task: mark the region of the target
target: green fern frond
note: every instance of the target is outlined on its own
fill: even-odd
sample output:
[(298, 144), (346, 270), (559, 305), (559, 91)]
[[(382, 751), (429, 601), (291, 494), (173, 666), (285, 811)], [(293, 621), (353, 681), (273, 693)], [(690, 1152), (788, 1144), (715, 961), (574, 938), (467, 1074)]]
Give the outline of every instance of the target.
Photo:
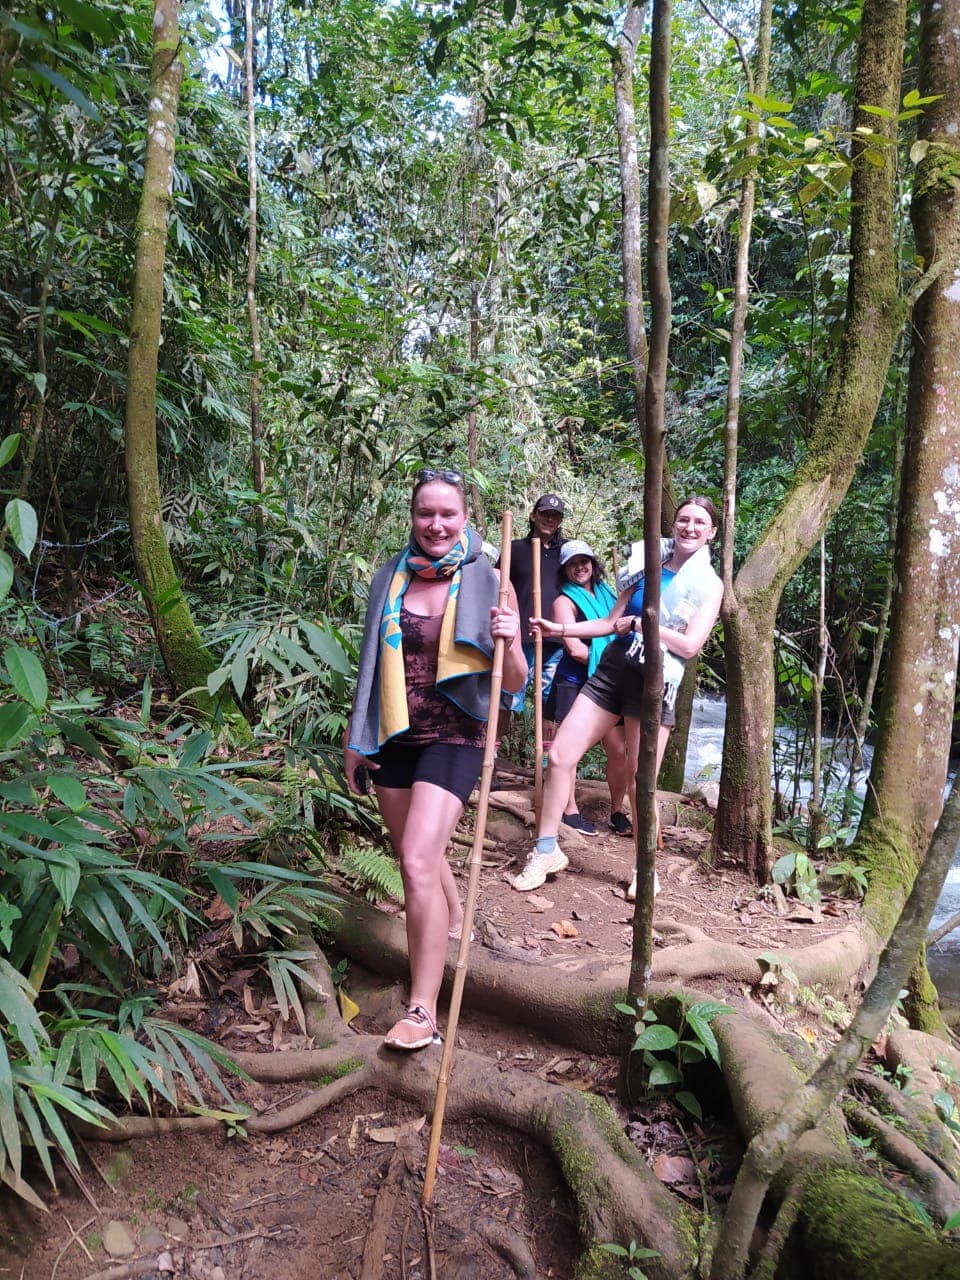
[(391, 898), (400, 903), (404, 901), (403, 885), (399, 867), (395, 859), (382, 850), (368, 847), (352, 847), (342, 850), (338, 869), (356, 884), (370, 901), (386, 898)]

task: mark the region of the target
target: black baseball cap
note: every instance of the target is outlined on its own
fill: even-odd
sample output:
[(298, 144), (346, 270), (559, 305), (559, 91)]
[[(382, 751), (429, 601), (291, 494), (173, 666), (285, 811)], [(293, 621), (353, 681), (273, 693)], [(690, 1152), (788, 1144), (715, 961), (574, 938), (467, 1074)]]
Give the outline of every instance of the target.
[(534, 503), (533, 511), (553, 511), (559, 513), (562, 517), (565, 509), (563, 501), (556, 494), (544, 494)]

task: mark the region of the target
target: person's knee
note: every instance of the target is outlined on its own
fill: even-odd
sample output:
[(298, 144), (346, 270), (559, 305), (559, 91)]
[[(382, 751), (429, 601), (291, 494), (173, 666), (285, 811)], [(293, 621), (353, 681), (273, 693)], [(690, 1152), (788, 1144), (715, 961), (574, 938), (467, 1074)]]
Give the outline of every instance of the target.
[(564, 772), (576, 767), (580, 756), (574, 755), (569, 745), (561, 739), (555, 739), (551, 744), (547, 755), (548, 767), (556, 772)]
[(399, 851), (400, 868), (406, 898), (433, 892), (440, 882), (439, 865), (435, 858), (425, 856), (422, 848), (415, 849), (404, 848)]

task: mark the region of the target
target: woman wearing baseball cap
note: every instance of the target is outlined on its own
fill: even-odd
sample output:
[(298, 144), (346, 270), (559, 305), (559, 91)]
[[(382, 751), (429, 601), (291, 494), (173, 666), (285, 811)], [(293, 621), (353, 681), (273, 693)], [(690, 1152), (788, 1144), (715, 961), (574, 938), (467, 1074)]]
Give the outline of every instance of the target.
[[(616, 595), (604, 580), (604, 568), (588, 543), (579, 539), (570, 539), (560, 549), (559, 592), (552, 607), (552, 619), (565, 631), (576, 622), (607, 617), (616, 602)], [(564, 650), (555, 673), (546, 707), (546, 719), (561, 724), (589, 675), (593, 674), (612, 635), (583, 639), (571, 634), (562, 640)], [(632, 836), (632, 827), (623, 809), (627, 785), (626, 747), (622, 724), (616, 724), (601, 738), (607, 757), (606, 777), (611, 799), (610, 828), (619, 835)], [(561, 822), (587, 836), (596, 835), (596, 829), (579, 813), (576, 797), (576, 776), (574, 772)]]

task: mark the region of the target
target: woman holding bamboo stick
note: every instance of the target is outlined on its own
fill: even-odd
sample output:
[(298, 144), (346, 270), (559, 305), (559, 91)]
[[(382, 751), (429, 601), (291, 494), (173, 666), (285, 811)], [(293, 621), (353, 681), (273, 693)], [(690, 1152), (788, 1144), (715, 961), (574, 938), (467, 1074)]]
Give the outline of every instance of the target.
[(411, 992), (406, 1013), (387, 1034), (384, 1044), (402, 1050), (416, 1050), (440, 1042), (435, 1010), (450, 937), (458, 937), (464, 915), (445, 851), (481, 770), (494, 640), (504, 639), (504, 689), (518, 690), (527, 676), (515, 596), (511, 590), (506, 607), (498, 607), (499, 577), (482, 553), (480, 537), (470, 527), (463, 475), (454, 470), (426, 468), (416, 474), (411, 504), (411, 534), (407, 546), (378, 571), (371, 583), (353, 709), (344, 742), (345, 771), (350, 790), (356, 795), (366, 791), (365, 769), (370, 769), (380, 809), (400, 865), (404, 888)]

